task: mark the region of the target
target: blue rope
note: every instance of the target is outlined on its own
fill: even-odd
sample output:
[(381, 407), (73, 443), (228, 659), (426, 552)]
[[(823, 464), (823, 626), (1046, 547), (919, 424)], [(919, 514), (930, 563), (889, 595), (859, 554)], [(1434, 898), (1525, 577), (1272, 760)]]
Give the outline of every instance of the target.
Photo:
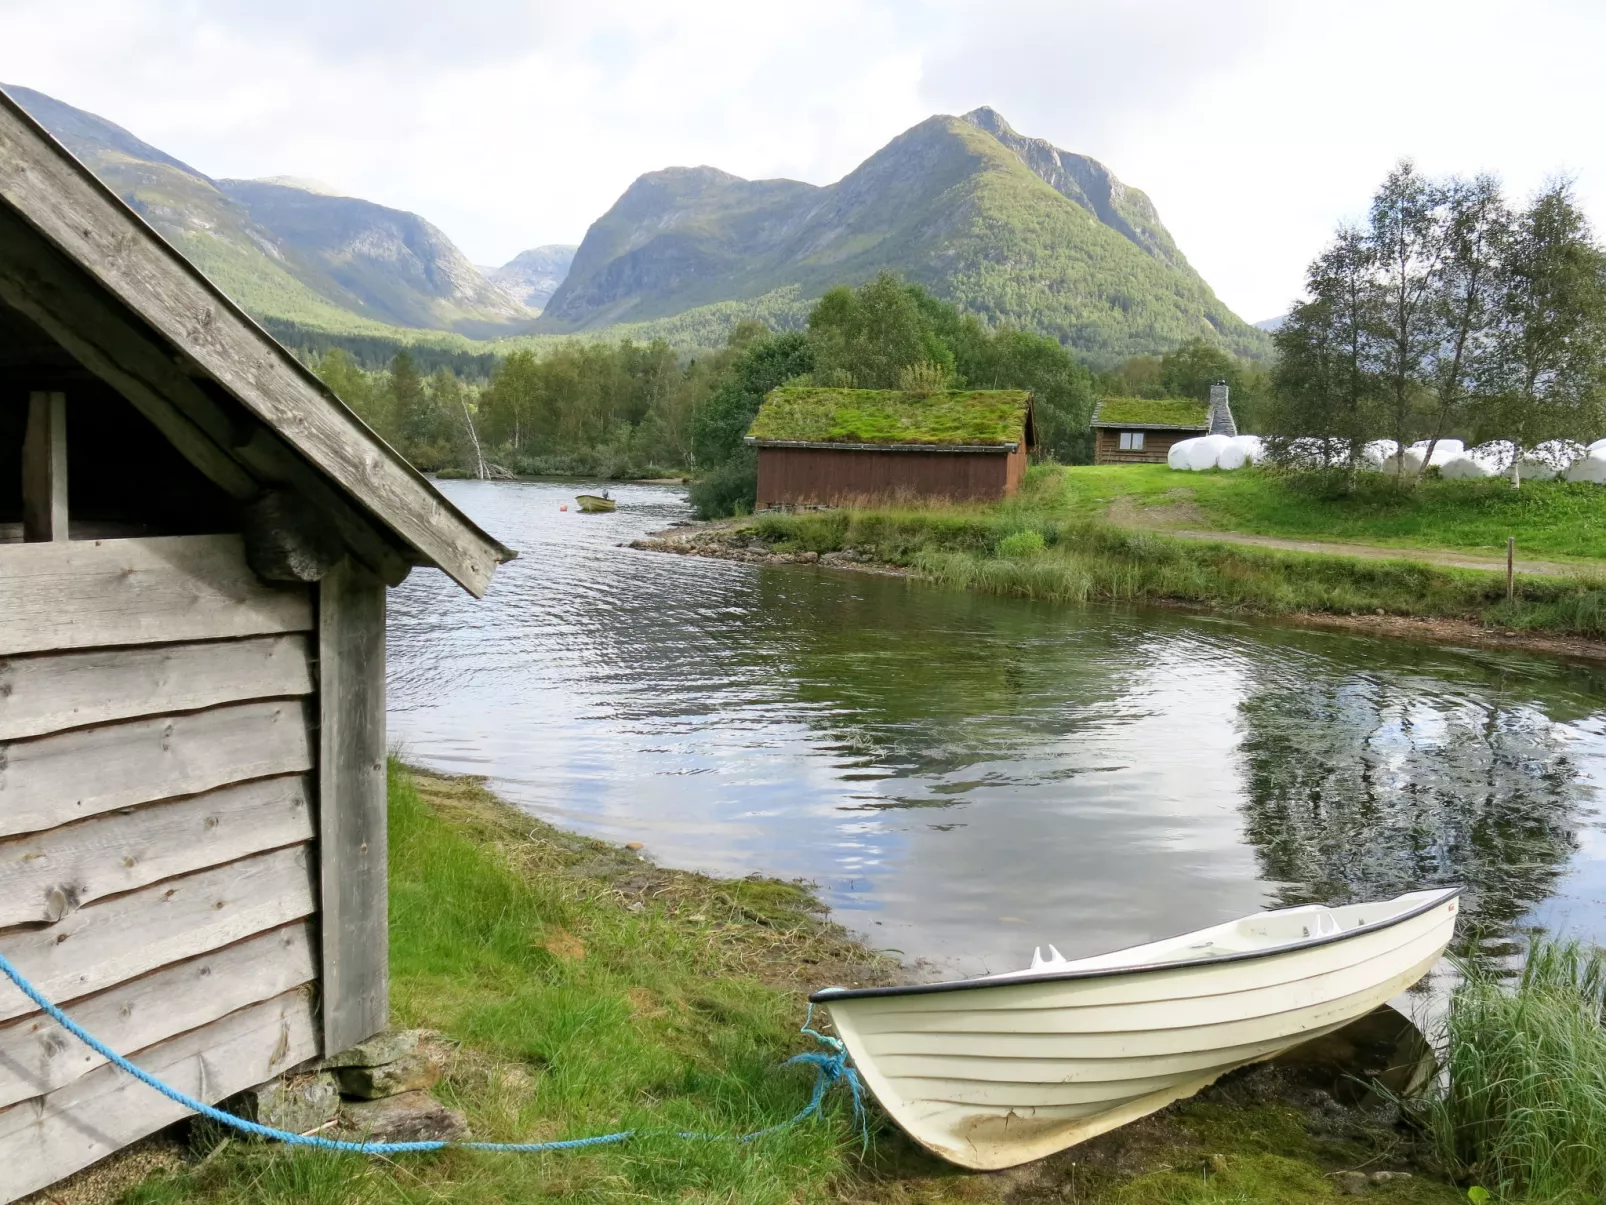
[[(236, 1117), (181, 1092), (129, 1061), (78, 1025), (45, 996), (0, 953), (0, 971), (50, 1018), (110, 1063), (181, 1106), (226, 1127), (261, 1138), (324, 1150), (373, 1155), (428, 1152), (451, 1148), (512, 1153), (550, 1153), (621, 1143), (646, 1134), (633, 1129), (594, 1137), (536, 1143), (507, 1143), (424, 1141), (384, 1143), (343, 1141), (285, 1131)], [(790, 1058), (786, 1065), (808, 1063), (816, 1068), (816, 1080), (809, 1102), (794, 1118), (733, 1139), (744, 1144), (796, 1125), (819, 1111), (829, 1087), (840, 1081), (847, 1082), (864, 1144), (869, 1143), (861, 1083), (841, 1042), (811, 1030), (812, 1003), (801, 1031), (831, 1048), (831, 1053), (805, 1052)], [(692, 1140), (722, 1141), (733, 1136), (681, 1131), (674, 1136)]]

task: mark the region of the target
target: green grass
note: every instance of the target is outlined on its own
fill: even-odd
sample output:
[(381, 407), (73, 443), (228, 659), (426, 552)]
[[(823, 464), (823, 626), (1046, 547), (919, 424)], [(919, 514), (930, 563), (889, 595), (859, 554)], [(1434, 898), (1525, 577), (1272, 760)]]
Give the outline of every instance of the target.
[[(1524, 577), (1515, 604), (1506, 603), (1503, 575), (1407, 560), (1362, 559), (1178, 539), (1086, 518), (1089, 509), (1064, 502), (1060, 471), (1035, 472), (1022, 496), (994, 506), (938, 506), (763, 515), (753, 520), (750, 530), (782, 551), (858, 549), (956, 587), (1057, 602), (1178, 602), (1273, 615), (1297, 613), (1371, 614), (1472, 620), (1503, 629), (1606, 637), (1606, 582), (1582, 569), (1577, 577)], [(1073, 480), (1079, 470), (1068, 470), (1062, 480)]]
[(1154, 399), (1109, 397), (1099, 402), (1095, 416), (1097, 422), (1117, 424), (1159, 425), (1206, 428), (1209, 422), (1209, 402), (1188, 399)]
[(1466, 968), (1467, 978), (1455, 994), (1447, 1025), (1447, 1080), (1422, 1110), (1448, 1167), (1495, 1194), (1495, 1199), (1566, 1205), (1601, 1202), (1606, 1195), (1606, 950), (1540, 939), (1530, 949), (1524, 971), (1515, 985), (1507, 985), (1487, 970)]
[[(780, 1068), (786, 1057), (814, 1044), (795, 1032), (802, 1018), (800, 994), (789, 985), (874, 970), (876, 960), (820, 921), (810, 897), (799, 888), (769, 881), (720, 881), (655, 869), (627, 852), (544, 828), (467, 784), (425, 779), (391, 767), (392, 989), (396, 1023), (439, 1030), (460, 1049), (440, 1095), (467, 1112), (475, 1137), (497, 1141), (571, 1138), (626, 1129), (741, 1134), (785, 1120), (807, 1100), (813, 1078), (809, 1068)], [(755, 1205), (821, 1198), (857, 1143), (845, 1103), (833, 1098), (823, 1119), (747, 1144), (652, 1137), (593, 1153), (533, 1157), (460, 1152), (385, 1160), (287, 1153), (281, 1148), (237, 1144), (205, 1166), (148, 1181), (132, 1194), (129, 1205), (212, 1202), (354, 1205), (384, 1202), (751, 1202)]]
[(1298, 539), (1371, 543), (1378, 545), (1504, 554), (1508, 535), (1516, 537), (1519, 557), (1551, 559), (1606, 559), (1606, 488), (1588, 483), (1531, 480), (1515, 491), (1503, 478), (1468, 481), (1424, 480), (1414, 489), (1401, 489), (1383, 474), (1363, 474), (1353, 495), (1323, 494), (1288, 477), (1262, 471), (1184, 473), (1159, 465), (1085, 466), (1039, 472), (1064, 484), (1058, 495), (1046, 480), (1037, 488), (1037, 505), (1046, 512), (1090, 518), (1103, 517), (1113, 503), (1129, 508), (1128, 514), (1190, 528), (1241, 532)]
[(1022, 441), (1029, 394), (1015, 390), (944, 391), (926, 395), (887, 390), (800, 387), (783, 387), (771, 391), (765, 398), (748, 432), (756, 439), (816, 442), (992, 445)]
[[(779, 1065), (810, 1042), (798, 1035), (803, 989), (825, 982), (872, 982), (891, 968), (821, 919), (812, 898), (799, 887), (762, 879), (720, 880), (657, 868), (628, 852), (550, 828), (504, 805), (472, 781), (436, 778), (391, 765), (392, 1004), (396, 1024), (437, 1030), (453, 1050), (438, 1095), (466, 1113), (477, 1139), (539, 1141), (628, 1129), (743, 1133), (789, 1118), (809, 1096), (811, 1072)], [(123, 1205), (517, 1205), (528, 1202), (766, 1205), (814, 1202), (848, 1205), (999, 1205), (1068, 1201), (1090, 1205), (1318, 1205), (1333, 1200), (1333, 1171), (1410, 1162), (1394, 1132), (1354, 1114), (1342, 1141), (1315, 1133), (1332, 1115), (1275, 1099), (1279, 1072), (1265, 1068), (1239, 1081), (1009, 1176), (971, 1174), (923, 1156), (874, 1113), (869, 1158), (862, 1159), (846, 1101), (833, 1097), (823, 1118), (748, 1144), (646, 1137), (626, 1145), (561, 1155), (520, 1156), (458, 1151), (378, 1160), (237, 1141), (144, 1180), (120, 1198)], [(1373, 1199), (1398, 1205), (1448, 1205), (1459, 1193), (1420, 1173), (1368, 1191)]]

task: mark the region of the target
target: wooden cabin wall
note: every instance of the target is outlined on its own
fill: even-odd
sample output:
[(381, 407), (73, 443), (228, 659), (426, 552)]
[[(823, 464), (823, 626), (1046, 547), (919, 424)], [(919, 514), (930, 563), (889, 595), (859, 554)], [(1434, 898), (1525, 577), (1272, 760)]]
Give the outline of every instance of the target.
[[(997, 452), (875, 451), (785, 447), (759, 447), (758, 454), (757, 507), (778, 505), (825, 504), (901, 496), (963, 500), (998, 499), (1009, 493), (1009, 456), (1001, 449)], [(1021, 452), (1022, 474), (1025, 457)]]
[[(0, 545), (0, 952), (89, 1030), (181, 1090), (214, 1103), (320, 1053), (321, 1021), (313, 989), (322, 965), (314, 925), (320, 889), (315, 846), (317, 780), (315, 588), (268, 586), (250, 572), (237, 534)], [(0, 986), (0, 1202), (26, 1195), (183, 1116), (185, 1111), (115, 1069), (41, 1017), (24, 996)], [(383, 723), (378, 736), (382, 803)]]
[(1166, 463), (1169, 451), (1175, 443), (1205, 434), (1201, 431), (1144, 430), (1144, 448), (1138, 451), (1122, 450), (1119, 445), (1120, 430), (1108, 428), (1097, 428), (1095, 432), (1094, 464), (1115, 464)]

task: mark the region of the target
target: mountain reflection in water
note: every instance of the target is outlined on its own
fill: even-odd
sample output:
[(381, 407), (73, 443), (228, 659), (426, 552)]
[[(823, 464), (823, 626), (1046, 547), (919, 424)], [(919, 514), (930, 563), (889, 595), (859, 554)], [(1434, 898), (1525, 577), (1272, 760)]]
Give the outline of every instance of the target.
[(641, 840), (658, 861), (723, 874), (762, 873), (813, 880), (839, 920), (881, 944), (964, 973), (1016, 968), (1049, 941), (1070, 957), (1160, 937), (1280, 903), (1363, 898), (1449, 881), (1468, 884), (1466, 942), (1497, 943), (1523, 924), (1606, 938), (1606, 869), (1594, 813), (1594, 785), (1606, 767), (1606, 672), (1547, 659), (1422, 645), (1166, 612), (1075, 608), (947, 591), (892, 577), (666, 556), (617, 546), (689, 513), (677, 489), (617, 486), (618, 513), (591, 516), (559, 511), (584, 485), (443, 482), (455, 502), (520, 553), (478, 604), (435, 573), (420, 571), (391, 597), (391, 733), (411, 759), (446, 771), (485, 774), (498, 792), (543, 818), (615, 841)]

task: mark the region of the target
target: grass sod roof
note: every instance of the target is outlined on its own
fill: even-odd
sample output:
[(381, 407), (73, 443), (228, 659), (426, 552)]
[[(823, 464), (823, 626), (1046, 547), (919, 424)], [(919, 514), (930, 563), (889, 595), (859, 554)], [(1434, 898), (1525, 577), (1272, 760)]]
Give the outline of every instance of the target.
[(1093, 426), (1141, 426), (1204, 430), (1209, 428), (1210, 405), (1207, 401), (1184, 399), (1107, 398), (1100, 401), (1095, 410), (1092, 422)]
[(955, 390), (926, 394), (897, 391), (793, 386), (777, 388), (766, 396), (747, 434), (755, 442), (944, 445), (966, 446), (1014, 444), (1024, 441), (1031, 394), (1017, 390)]

